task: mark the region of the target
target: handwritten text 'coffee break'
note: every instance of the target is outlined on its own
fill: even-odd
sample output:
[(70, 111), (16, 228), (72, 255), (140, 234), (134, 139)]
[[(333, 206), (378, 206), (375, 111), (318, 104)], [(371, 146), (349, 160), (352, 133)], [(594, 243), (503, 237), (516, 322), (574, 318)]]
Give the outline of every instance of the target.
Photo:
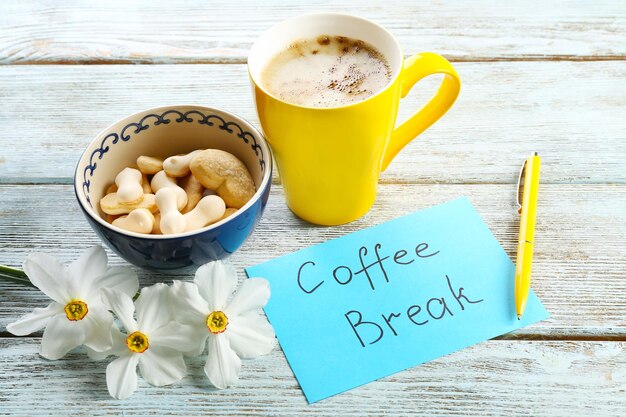
[[(463, 312), (467, 306), (463, 303), (472, 304), (481, 303), (484, 299), (471, 300), (463, 293), (464, 288), (459, 286), (456, 290), (449, 275), (444, 275), (450, 295), (454, 301), (450, 305), (444, 296), (431, 298), (424, 305), (413, 304), (399, 312), (392, 312), (388, 314), (381, 314), (382, 321), (378, 323), (374, 321), (364, 320), (361, 312), (357, 310), (351, 310), (343, 315), (362, 347), (376, 343), (383, 339), (384, 335), (390, 333), (398, 337), (397, 331), (392, 322), (396, 319), (401, 318), (404, 312), (406, 319), (416, 326), (426, 326), (431, 320), (441, 320), (447, 316), (454, 317), (453, 309), (456, 305)], [(396, 251), (393, 255), (381, 256), (382, 245), (378, 242), (374, 247), (373, 253), (375, 260), (366, 266), (366, 260), (369, 252), (366, 246), (360, 247), (358, 252), (361, 269), (355, 272), (349, 267), (345, 265), (339, 265), (332, 271), (332, 277), (335, 282), (342, 286), (350, 284), (354, 278), (362, 274), (366, 278), (370, 288), (374, 291), (376, 287), (373, 276), (376, 271), (383, 276), (385, 285), (391, 282), (385, 264), (393, 263), (403, 266), (409, 265), (419, 259), (429, 258), (437, 255), (441, 252), (429, 250), (428, 243), (419, 243), (412, 251), (416, 256), (403, 249)], [(297, 283), (300, 289), (307, 295), (311, 295), (327, 282), (323, 279), (319, 279), (316, 273), (316, 263), (312, 261), (306, 261), (299, 266), (297, 277)], [(421, 306), (425, 305), (425, 311)]]

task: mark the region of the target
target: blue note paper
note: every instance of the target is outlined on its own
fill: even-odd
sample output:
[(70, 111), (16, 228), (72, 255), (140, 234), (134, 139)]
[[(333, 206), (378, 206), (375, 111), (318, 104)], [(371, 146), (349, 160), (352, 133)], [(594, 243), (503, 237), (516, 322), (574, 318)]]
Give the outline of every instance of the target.
[(535, 294), (531, 292), (522, 321), (516, 318), (514, 300), (514, 265), (467, 198), (461, 198), (271, 260), (245, 270), (249, 277), (264, 277), (270, 281), (272, 294), (265, 310), (290, 365), (307, 399), (311, 403), (547, 318), (548, 314)]

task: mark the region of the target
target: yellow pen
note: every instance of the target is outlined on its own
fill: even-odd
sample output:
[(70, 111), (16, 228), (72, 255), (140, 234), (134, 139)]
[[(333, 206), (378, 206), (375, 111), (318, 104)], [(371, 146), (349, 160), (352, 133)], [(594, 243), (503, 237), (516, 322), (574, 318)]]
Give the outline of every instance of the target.
[(540, 172), (540, 159), (536, 151), (534, 154), (525, 161), (521, 169), (518, 184), (518, 210), (521, 215), (515, 277), (515, 300), (517, 316), (520, 320), (525, 309), (530, 287), (536, 214)]

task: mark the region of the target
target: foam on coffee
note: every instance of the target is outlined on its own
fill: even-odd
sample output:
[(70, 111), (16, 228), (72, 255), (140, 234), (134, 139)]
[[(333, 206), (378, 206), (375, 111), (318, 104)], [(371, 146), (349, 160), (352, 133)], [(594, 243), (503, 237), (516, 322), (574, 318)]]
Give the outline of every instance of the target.
[(366, 42), (345, 37), (323, 35), (313, 39), (299, 40), (273, 57), (262, 71), (261, 83), (270, 93), (287, 102), (308, 107), (337, 107), (364, 100), (382, 90), (391, 79), (391, 69), (383, 55)]

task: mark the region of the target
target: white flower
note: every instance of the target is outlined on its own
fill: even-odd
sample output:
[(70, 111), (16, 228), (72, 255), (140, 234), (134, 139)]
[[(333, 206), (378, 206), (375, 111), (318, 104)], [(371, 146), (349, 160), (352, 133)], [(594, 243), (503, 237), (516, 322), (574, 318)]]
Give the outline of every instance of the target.
[[(125, 333), (116, 330), (113, 335), (113, 347), (108, 353), (119, 357), (107, 365), (106, 376), (108, 389), (111, 396), (118, 399), (128, 398), (137, 388), (137, 376), (136, 369), (138, 364), (142, 377), (149, 383), (156, 386), (170, 385), (186, 376), (186, 368), (181, 352), (190, 350), (190, 346), (198, 345), (198, 336), (192, 327), (172, 321), (170, 288), (165, 284), (160, 283), (143, 289), (134, 306), (131, 297), (116, 290), (103, 290), (104, 301), (115, 314), (125, 329)], [(135, 311), (137, 319), (133, 318)]]
[(178, 321), (193, 326), (197, 333), (202, 336), (202, 343), (197, 346), (196, 355), (203, 352), (208, 337), (208, 355), (204, 370), (211, 383), (218, 388), (226, 388), (237, 381), (241, 365), (240, 358), (252, 358), (268, 353), (273, 349), (275, 340), (273, 328), (257, 311), (266, 305), (270, 295), (269, 281), (261, 278), (247, 279), (228, 304), (228, 299), (235, 289), (237, 282), (236, 273), (233, 268), (220, 261), (216, 261), (204, 265), (196, 271), (194, 283), (174, 281), (172, 291), (177, 304), (176, 317)]
[(54, 301), (45, 308), (38, 308), (7, 326), (7, 330), (16, 335), (26, 335), (45, 327), (41, 344), (40, 354), (47, 359), (59, 359), (74, 348), (83, 345), (95, 351), (103, 351), (109, 349), (112, 343), (111, 330), (114, 318), (101, 301), (101, 291), (105, 288), (114, 288), (126, 294), (134, 295), (138, 288), (138, 279), (133, 271), (124, 267), (108, 267), (107, 255), (101, 246), (95, 246), (85, 251), (81, 257), (66, 267), (50, 256), (38, 253), (30, 254), (24, 263), (23, 268), (32, 283)]

